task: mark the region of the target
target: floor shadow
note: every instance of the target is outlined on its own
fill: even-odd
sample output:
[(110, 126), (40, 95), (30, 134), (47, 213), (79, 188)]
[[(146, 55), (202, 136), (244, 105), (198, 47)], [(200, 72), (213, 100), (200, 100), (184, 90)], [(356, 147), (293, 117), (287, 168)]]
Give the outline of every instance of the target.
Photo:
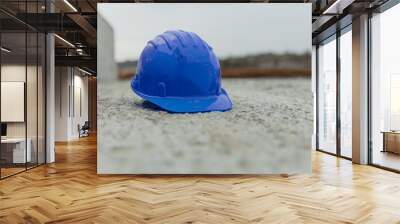
[(146, 110), (157, 111), (166, 111), (157, 105), (149, 101), (145, 100), (144, 100), (140, 102), (135, 102), (135, 105), (141, 108)]

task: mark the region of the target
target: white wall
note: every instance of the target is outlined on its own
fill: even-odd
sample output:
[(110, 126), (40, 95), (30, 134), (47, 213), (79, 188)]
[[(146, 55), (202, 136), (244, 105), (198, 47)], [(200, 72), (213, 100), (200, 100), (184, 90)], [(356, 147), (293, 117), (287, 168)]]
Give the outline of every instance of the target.
[[(21, 81), (25, 82), (25, 77), (26, 73), (25, 68), (26, 70), (25, 64), (23, 65), (13, 65), (10, 64), (6, 65), (2, 65), (1, 68), (1, 77), (2, 81)], [(30, 66), (28, 66), (28, 70), (33, 68)]]
[[(76, 68), (68, 67), (56, 67), (56, 80), (55, 84), (56, 88), (55, 95), (55, 121), (56, 125), (55, 136), (55, 141), (67, 141), (79, 138), (78, 125), (83, 125), (88, 119), (88, 77), (86, 76)], [(80, 113), (78, 105), (81, 105), (82, 112)], [(79, 98), (79, 94), (82, 96)]]
[[(24, 114), (25, 92), (25, 82), (7, 82), (1, 81), (1, 109), (2, 107), (1, 114), (1, 122), (24, 122), (25, 120)], [(36, 104), (35, 106), (34, 108), (36, 108)]]
[[(42, 67), (22, 64), (13, 64), (4, 64), (1, 66), (2, 84), (3, 87), (4, 82), (22, 82), (26, 85), (17, 91), (20, 92), (13, 94), (23, 94), (20, 98), (20, 102), (15, 101), (16, 99), (6, 95), (12, 93), (6, 92), (4, 88), (2, 88), (2, 99), (15, 100), (8, 103), (18, 104), (21, 106), (12, 108), (12, 107), (4, 105), (5, 101), (2, 101), (2, 114), (9, 113), (19, 114), (19, 121), (7, 122), (7, 137), (11, 138), (15, 137), (19, 138), (27, 136), (30, 144), (29, 147), (31, 149), (32, 161), (35, 162), (37, 157), (40, 163), (44, 163), (45, 155), (44, 157), (45, 143), (45, 114), (44, 110), (45, 104), (45, 89), (44, 79), (45, 75), (42, 71)], [(24, 95), (26, 89), (26, 100)], [(24, 115), (26, 111), (26, 120)], [(53, 160), (47, 160), (50, 162)]]
[(69, 99), (68, 90), (70, 82), (69, 69), (68, 67), (56, 67), (55, 70), (55, 141), (67, 141), (68, 139), (69, 125), (68, 127), (69, 107), (69, 102), (68, 104)]
[[(13, 64), (9, 64), (7, 65), (2, 65), (1, 68), (1, 82), (12, 81), (25, 82), (26, 70), (25, 64), (23, 65)], [(7, 129), (7, 133), (8, 137), (24, 137), (25, 135), (25, 122), (9, 122), (8, 125)], [(32, 69), (33, 68), (28, 66), (28, 70)], [(3, 108), (0, 110), (4, 110), (7, 108)]]
[[(76, 94), (73, 96), (75, 106), (72, 108), (71, 131), (70, 135), (71, 133), (72, 138), (78, 138), (79, 136), (78, 128), (78, 124), (82, 126), (86, 120), (87, 122), (88, 120), (88, 78), (87, 76), (83, 76), (81, 75), (83, 74), (79, 72), (77, 75), (77, 71), (75, 68), (74, 80), (74, 84), (73, 82), (75, 92), (72, 94)], [(78, 97), (80, 94), (80, 99)], [(77, 101), (81, 101), (80, 103)], [(75, 114), (74, 112), (73, 110), (75, 110)], [(80, 91), (80, 93), (77, 92)], [(78, 110), (81, 109), (81, 111)]]
[[(36, 74), (36, 67), (32, 66), (28, 66), (15, 64), (7, 64), (1, 66), (1, 81), (4, 82), (14, 82), (14, 81), (26, 83), (26, 71), (29, 74)], [(25, 130), (26, 122), (7, 122), (7, 133), (8, 137), (25, 137)], [(28, 97), (27, 102), (27, 106), (29, 106), (29, 103), (33, 102), (32, 98), (36, 99), (36, 89), (27, 88), (28, 93), (27, 94)], [(28, 113), (28, 122), (34, 121), (35, 124), (29, 123), (28, 126), (29, 129), (32, 128), (36, 129), (36, 118), (37, 120), (36, 114)], [(27, 108), (27, 112), (31, 112), (32, 108), (28, 109)], [(31, 86), (33, 81), (28, 79)], [(30, 106), (33, 106), (36, 108), (36, 104)], [(6, 108), (2, 108), (2, 110), (6, 110)], [(36, 86), (36, 80), (34, 84)], [(26, 108), (22, 108), (23, 111)], [(28, 138), (30, 133), (28, 132)]]

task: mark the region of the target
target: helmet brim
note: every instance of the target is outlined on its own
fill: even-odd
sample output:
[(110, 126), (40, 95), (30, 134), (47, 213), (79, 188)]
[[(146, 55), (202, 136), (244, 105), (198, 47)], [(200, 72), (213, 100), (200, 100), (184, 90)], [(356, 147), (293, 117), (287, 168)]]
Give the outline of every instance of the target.
[(194, 113), (201, 112), (222, 111), (226, 111), (231, 110), (233, 105), (228, 95), (225, 90), (221, 88), (221, 92), (218, 96), (202, 97), (168, 97), (150, 96), (145, 94), (141, 92), (132, 85), (132, 90), (138, 95), (142, 98), (152, 103), (169, 112), (178, 113)]

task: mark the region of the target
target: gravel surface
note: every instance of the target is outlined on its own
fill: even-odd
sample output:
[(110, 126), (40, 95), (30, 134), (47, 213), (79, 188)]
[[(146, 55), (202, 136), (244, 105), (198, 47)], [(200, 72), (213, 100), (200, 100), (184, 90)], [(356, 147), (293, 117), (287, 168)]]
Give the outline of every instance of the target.
[(105, 174), (215, 174), (232, 174), (253, 173), (258, 174), (281, 173), (298, 173), (311, 172), (311, 137), (313, 118), (313, 105), (311, 89), (311, 80), (306, 78), (260, 78), (258, 79), (223, 79), (223, 86), (230, 96), (234, 104), (233, 110), (226, 112), (219, 112), (188, 114), (173, 114), (163, 111), (135, 95), (130, 89), (129, 81), (99, 82), (98, 101), (98, 172)]

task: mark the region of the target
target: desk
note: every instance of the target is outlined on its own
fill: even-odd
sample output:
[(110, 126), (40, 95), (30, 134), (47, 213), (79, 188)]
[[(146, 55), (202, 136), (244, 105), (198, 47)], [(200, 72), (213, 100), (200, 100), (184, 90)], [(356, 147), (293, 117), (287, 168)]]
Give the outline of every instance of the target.
[(2, 148), (2, 157), (6, 159), (7, 162), (12, 163), (20, 163), (31, 162), (31, 143), (32, 143), (30, 138), (27, 138), (27, 142), (26, 153), (25, 150), (25, 138), (4, 138), (6, 139), (1, 139)]
[(384, 131), (380, 133), (383, 133), (383, 148), (382, 152), (390, 152), (398, 154), (400, 154), (400, 131)]

